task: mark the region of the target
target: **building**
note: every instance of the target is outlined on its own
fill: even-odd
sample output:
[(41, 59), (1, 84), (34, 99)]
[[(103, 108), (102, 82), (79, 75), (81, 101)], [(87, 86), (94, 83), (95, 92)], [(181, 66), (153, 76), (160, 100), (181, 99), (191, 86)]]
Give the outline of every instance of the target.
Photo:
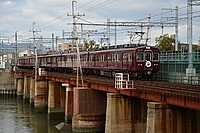
[(65, 45), (61, 44), (58, 44), (58, 50), (60, 51), (65, 50), (63, 51), (68, 51), (69, 49), (69, 44), (63, 44)]
[(2, 54), (0, 57), (0, 69), (11, 68), (11, 66), (12, 54), (4, 54), (2, 59)]
[[(70, 43), (71, 44), (63, 44), (65, 45), (61, 44), (58, 44), (58, 50), (61, 51), (75, 50), (76, 50), (76, 46), (72, 47), (74, 46)], [(79, 49), (82, 50), (83, 50), (83, 44), (80, 44), (79, 42)]]
[(24, 51), (23, 51), (19, 53), (19, 57), (25, 56), (29, 56), (34, 55), (34, 52), (31, 50), (26, 50)]

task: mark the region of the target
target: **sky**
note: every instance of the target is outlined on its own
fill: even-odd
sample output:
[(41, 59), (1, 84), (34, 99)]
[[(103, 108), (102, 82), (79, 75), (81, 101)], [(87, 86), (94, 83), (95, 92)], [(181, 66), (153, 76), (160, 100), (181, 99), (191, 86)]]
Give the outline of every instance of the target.
[[(33, 35), (33, 22), (35, 22), (34, 26), (34, 30), (39, 32), (36, 33), (36, 37), (41, 37), (48, 42), (47, 40), (51, 38), (53, 33), (55, 37), (61, 38), (64, 30), (66, 37), (68, 37), (67, 35), (72, 32), (73, 28), (72, 21), (73, 23), (72, 14), (72, 0), (0, 0), (0, 37), (1, 41), (3, 37), (9, 37), (9, 43), (13, 43), (15, 40), (14, 35), (17, 31), (18, 37), (18, 42), (32, 41)], [(145, 1), (137, 0), (76, 0), (75, 5), (75, 14), (81, 15), (85, 14), (85, 16), (77, 16), (75, 19), (77, 23), (105, 24), (109, 18), (111, 22), (148, 22), (148, 17), (150, 13), (151, 15), (150, 22), (161, 22), (161, 20), (169, 23), (174, 23), (175, 11), (175, 7), (178, 6), (179, 25), (178, 28), (178, 40), (183, 43), (187, 42), (187, 0), (143, 0)], [(142, 28), (140, 27), (130, 27), (116, 26), (116, 40), (117, 44), (124, 44), (130, 42), (130, 38), (127, 34), (131, 32), (141, 31), (147, 33), (147, 27)], [(175, 34), (175, 27), (163, 27), (163, 31), (161, 27), (151, 27), (149, 30), (148, 38), (150, 38), (148, 44), (151, 45), (155, 45), (155, 37), (168, 33), (170, 35)], [(105, 26), (83, 25), (83, 30), (86, 31), (95, 31), (95, 30), (99, 33), (106, 33), (104, 34), (99, 34), (97, 37), (91, 34), (86, 36), (86, 40), (94, 40), (98, 43), (100, 43), (101, 38), (107, 38), (106, 30), (109, 29)], [(200, 34), (200, 6), (193, 6), (193, 43), (197, 44)], [(111, 26), (110, 29), (110, 38), (111, 44), (115, 44), (115, 27)], [(134, 34), (134, 42), (138, 43), (140, 38)], [(81, 33), (81, 26), (77, 24), (77, 32)], [(142, 38), (146, 38), (146, 33)], [(168, 18), (168, 21), (165, 20)]]

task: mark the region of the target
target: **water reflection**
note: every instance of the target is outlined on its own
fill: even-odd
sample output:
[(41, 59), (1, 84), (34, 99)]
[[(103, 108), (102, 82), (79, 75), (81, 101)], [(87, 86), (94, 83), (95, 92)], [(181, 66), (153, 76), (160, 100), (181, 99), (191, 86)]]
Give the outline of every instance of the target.
[(23, 102), (23, 100), (19, 100), (16, 96), (6, 95), (0, 95), (0, 133), (2, 132), (3, 133), (65, 133), (63, 132), (71, 133), (71, 125), (64, 131), (60, 131), (54, 126), (64, 121), (64, 119), (62, 120), (48, 120), (47, 117), (47, 113), (35, 113), (33, 109), (30, 104), (26, 103)]

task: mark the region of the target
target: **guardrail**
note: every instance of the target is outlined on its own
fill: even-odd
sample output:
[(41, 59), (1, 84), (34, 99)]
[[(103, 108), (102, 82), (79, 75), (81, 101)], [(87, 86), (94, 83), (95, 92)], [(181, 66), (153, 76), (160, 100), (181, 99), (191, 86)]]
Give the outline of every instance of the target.
[(129, 80), (129, 74), (121, 73), (116, 73), (115, 76), (115, 88), (118, 89), (134, 89), (134, 81), (133, 80)]

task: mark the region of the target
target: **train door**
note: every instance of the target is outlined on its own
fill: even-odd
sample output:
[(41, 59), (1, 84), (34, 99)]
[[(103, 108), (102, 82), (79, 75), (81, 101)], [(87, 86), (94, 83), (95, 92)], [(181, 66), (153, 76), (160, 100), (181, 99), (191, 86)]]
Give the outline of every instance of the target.
[(148, 50), (149, 51), (145, 51), (145, 70), (152, 70), (152, 51)]

